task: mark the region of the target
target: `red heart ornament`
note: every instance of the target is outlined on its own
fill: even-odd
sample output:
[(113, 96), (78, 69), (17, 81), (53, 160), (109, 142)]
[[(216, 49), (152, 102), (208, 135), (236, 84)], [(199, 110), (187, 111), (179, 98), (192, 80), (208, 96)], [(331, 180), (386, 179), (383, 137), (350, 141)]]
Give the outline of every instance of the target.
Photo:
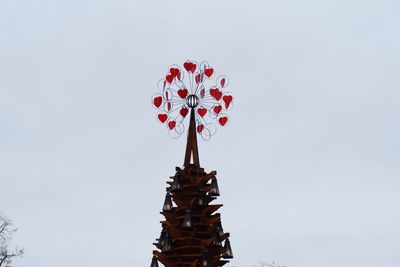
[(213, 98), (215, 95), (215, 91), (219, 89), (215, 88), (211, 88), (209, 91), (210, 94)]
[(204, 70), (204, 74), (209, 78), (213, 75), (214, 71), (214, 69), (212, 68), (207, 68)]
[(168, 122), (168, 126), (172, 131), (173, 127), (174, 129), (176, 125), (176, 121), (171, 120), (171, 121)]
[(204, 98), (205, 94), (205, 90), (203, 87), (200, 92), (200, 98)]
[(187, 72), (188, 71), (189, 73), (189, 70), (190, 72), (193, 64), (194, 63), (192, 63), (188, 61), (183, 64), (183, 65)]
[(218, 106), (214, 106), (213, 110), (215, 114), (217, 114), (218, 115), (221, 111), (222, 110), (222, 106), (220, 105), (216, 105)]
[(201, 79), (201, 75), (199, 74), (197, 74), (195, 78), (195, 80), (197, 84), (200, 83)]
[(214, 93), (214, 97), (218, 102), (222, 97), (222, 93), (219, 89), (215, 89)]
[(190, 110), (184, 107), (180, 109), (180, 114), (182, 117), (186, 117), (187, 113), (188, 114), (189, 111)]
[(200, 116), (203, 117), (206, 115), (207, 111), (207, 109), (205, 108), (198, 108), (197, 111)]
[(177, 92), (179, 96), (183, 99), (184, 99), (186, 98), (188, 94), (188, 90), (185, 88), (181, 88), (183, 89), (179, 89)]
[(172, 82), (174, 79), (175, 78), (174, 75), (170, 74), (166, 76), (166, 79), (168, 83), (172, 83)]
[(201, 133), (203, 131), (204, 127), (204, 125), (202, 124), (200, 125), (198, 125), (197, 128), (198, 133)]
[(180, 72), (178, 68), (170, 68), (170, 73), (175, 77), (177, 77), (180, 78), (178, 77)]
[(226, 81), (225, 78), (222, 78), (220, 82), (222, 88), (223, 87), (224, 87)]
[(172, 103), (171, 102), (167, 102), (165, 106), (165, 108), (167, 112), (171, 111), (172, 107)]
[(184, 63), (184, 67), (186, 70), (186, 71), (194, 73), (195, 71), (197, 66), (196, 65), (196, 64), (189, 61), (188, 61)]
[(168, 115), (166, 114), (158, 114), (158, 118), (161, 123), (163, 123), (168, 119)]
[(155, 107), (160, 108), (160, 107), (162, 104), (162, 97), (160, 96), (158, 96), (153, 99), (153, 103)]
[(169, 99), (169, 91), (166, 91), (165, 93), (165, 97), (168, 101)]
[(194, 63), (192, 63), (191, 70), (192, 73), (194, 73), (197, 67), (198, 66)]
[(223, 95), (223, 100), (225, 104), (225, 109), (228, 109), (230, 104), (231, 104), (231, 103), (233, 99), (234, 98), (230, 95), (225, 95), (224, 97)]
[(221, 126), (224, 126), (228, 121), (228, 117), (224, 116), (222, 118), (221, 116), (218, 120), (218, 121)]

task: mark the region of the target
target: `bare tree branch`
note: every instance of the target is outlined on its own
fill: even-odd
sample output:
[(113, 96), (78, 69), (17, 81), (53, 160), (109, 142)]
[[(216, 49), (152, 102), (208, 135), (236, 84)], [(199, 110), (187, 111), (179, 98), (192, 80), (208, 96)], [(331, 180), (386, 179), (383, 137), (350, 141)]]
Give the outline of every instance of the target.
[(11, 264), (14, 258), (22, 256), (25, 250), (16, 248), (12, 249), (9, 248), (9, 242), (12, 238), (12, 234), (17, 231), (17, 228), (14, 228), (11, 220), (9, 219), (4, 215), (0, 213), (0, 267), (11, 267)]

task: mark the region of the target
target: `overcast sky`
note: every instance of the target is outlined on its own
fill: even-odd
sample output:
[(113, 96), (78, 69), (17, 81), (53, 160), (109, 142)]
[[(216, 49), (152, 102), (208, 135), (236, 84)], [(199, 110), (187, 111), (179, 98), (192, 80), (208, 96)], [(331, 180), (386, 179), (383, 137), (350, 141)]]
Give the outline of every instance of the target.
[(16, 244), (26, 249), (25, 256), (16, 262), (20, 267), (137, 267), (150, 265), (154, 240), (160, 233), (161, 208), (165, 194), (165, 182), (183, 162), (185, 139), (172, 140), (157, 121), (149, 98), (158, 91), (157, 83), (172, 63), (182, 64), (186, 59), (205, 60), (230, 78), (229, 91), (233, 92), (236, 100), (230, 124), (208, 142), (199, 141), (201, 165), (208, 171), (218, 170), (222, 219), (225, 230), (229, 231), (235, 258), (229, 266), (251, 267), (259, 261), (273, 261), (289, 267), (400, 267), (400, 34), (400, 1), (312, 0), (213, 1), (53, 0), (0, 0), (0, 209), (11, 218), (19, 229), (14, 238)]

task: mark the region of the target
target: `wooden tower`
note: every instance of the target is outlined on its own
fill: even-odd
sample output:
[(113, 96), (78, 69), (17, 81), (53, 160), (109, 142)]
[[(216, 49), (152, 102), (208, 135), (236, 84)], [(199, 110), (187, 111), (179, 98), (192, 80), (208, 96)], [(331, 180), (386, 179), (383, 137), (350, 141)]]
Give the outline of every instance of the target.
[(215, 171), (207, 173), (200, 167), (199, 158), (194, 107), (190, 107), (190, 120), (187, 139), (187, 143), (183, 169), (176, 167), (176, 172), (167, 183), (166, 194), (165, 200), (161, 214), (165, 217), (165, 221), (161, 221), (162, 227), (161, 235), (154, 244), (158, 248), (153, 253), (153, 258), (151, 263), (151, 267), (158, 267), (158, 261), (162, 263), (165, 267), (215, 267), (222, 266), (227, 263), (229, 259), (233, 257), (229, 239), (229, 233), (224, 233), (221, 223), (221, 214), (216, 212), (223, 205), (217, 204), (209, 204), (219, 196), (219, 190)]

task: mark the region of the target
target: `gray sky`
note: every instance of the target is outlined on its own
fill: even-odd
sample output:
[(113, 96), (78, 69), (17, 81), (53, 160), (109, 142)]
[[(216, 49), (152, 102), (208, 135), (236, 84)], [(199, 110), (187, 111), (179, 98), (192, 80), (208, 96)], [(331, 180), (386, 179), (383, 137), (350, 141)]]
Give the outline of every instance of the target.
[(200, 160), (206, 171), (217, 170), (221, 192), (220, 202), (225, 205), (221, 211), (224, 228), (231, 233), (235, 258), (230, 266), (251, 266), (261, 260), (277, 262), (290, 267), (398, 267), (400, 263), (400, 59), (399, 46), (400, 5), (397, 0), (367, 1), (345, 0), (315, 1), (218, 1), (38, 0), (1, 0), (0, 9), (0, 209), (10, 217), (19, 228), (14, 242), (26, 249), (25, 257), (17, 262), (20, 267), (149, 266), (152, 253), (152, 243), (160, 231), (161, 209), (167, 179), (183, 161), (185, 139), (172, 140), (155, 119), (155, 112), (149, 101), (168, 66), (188, 59), (209, 61), (217, 70), (230, 76), (229, 90), (234, 93), (236, 100), (231, 116), (231, 123), (208, 142), (200, 141)]

